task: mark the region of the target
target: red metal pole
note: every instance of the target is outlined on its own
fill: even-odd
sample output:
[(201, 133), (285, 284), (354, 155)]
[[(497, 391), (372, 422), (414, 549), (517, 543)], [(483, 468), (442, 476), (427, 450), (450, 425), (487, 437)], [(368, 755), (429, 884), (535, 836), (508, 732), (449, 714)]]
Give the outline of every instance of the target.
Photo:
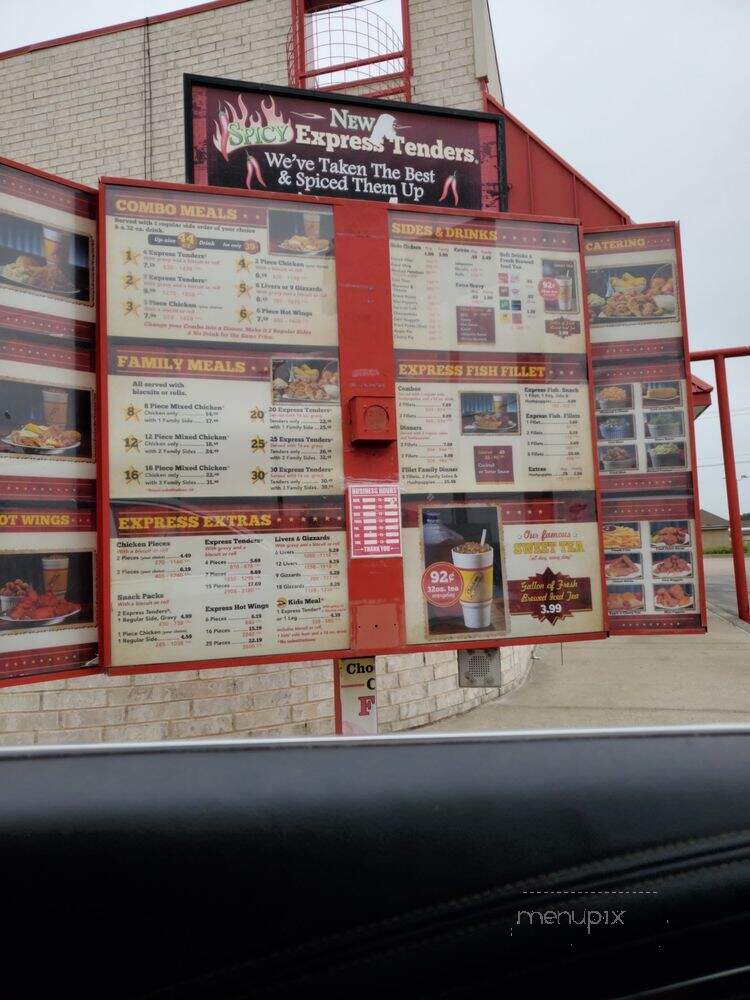
[(750, 606), (742, 532), (742, 526), (732, 432), (724, 351), (714, 356), (717, 396), (725, 473), (735, 582), (739, 618), (750, 624)]

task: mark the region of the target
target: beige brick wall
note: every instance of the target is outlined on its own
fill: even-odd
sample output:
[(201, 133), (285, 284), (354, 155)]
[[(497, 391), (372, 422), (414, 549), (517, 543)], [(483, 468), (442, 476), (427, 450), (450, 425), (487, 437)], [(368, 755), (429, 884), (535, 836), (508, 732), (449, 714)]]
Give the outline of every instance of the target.
[[(287, 85), (285, 45), (290, 23), (289, 0), (250, 0), (242, 4), (129, 30), (0, 60), (0, 89), (3, 113), (0, 123), (0, 154), (93, 186), (102, 175), (184, 180), (182, 74), (187, 72)], [(333, 691), (330, 661), (319, 663), (184, 672), (111, 678), (96, 677), (44, 682), (0, 692), (0, 744), (32, 744), (232, 736), (324, 735), (333, 733)], [(482, 105), (474, 71), (471, 0), (411, 0), (414, 102), (477, 109)], [(498, 693), (458, 689), (455, 653), (378, 658), (380, 725), (382, 733), (411, 728), (464, 711)], [(530, 656), (527, 648), (505, 653), (509, 685), (521, 682)], [(146, 48), (150, 51), (150, 75), (146, 72)], [(147, 110), (149, 87), (153, 102)]]
[[(117, 742), (207, 738), (321, 736), (334, 734), (334, 692), (331, 660), (302, 663), (108, 677), (99, 675), (63, 680), (48, 680), (18, 688), (0, 689), (0, 746)], [(525, 679), (530, 663), (531, 646), (503, 650), (503, 669), (506, 683), (502, 691), (459, 689), (455, 652), (442, 652), (377, 658), (377, 676), (379, 732), (388, 733), (422, 726), (466, 711), (518, 686)]]
[[(148, 29), (140, 27), (0, 60), (0, 89), (3, 112), (0, 127), (0, 154), (84, 183), (96, 184), (100, 175), (140, 177), (170, 181), (184, 181), (182, 74), (186, 72), (288, 85), (285, 44), (291, 21), (289, 0), (250, 0), (244, 3), (151, 25)], [(414, 71), (412, 100), (423, 103), (477, 109), (481, 106), (479, 87), (475, 79), (471, 0), (411, 0), (411, 22)], [(146, 68), (146, 45), (150, 50), (150, 84)], [(150, 114), (145, 107), (149, 84), (152, 97)]]

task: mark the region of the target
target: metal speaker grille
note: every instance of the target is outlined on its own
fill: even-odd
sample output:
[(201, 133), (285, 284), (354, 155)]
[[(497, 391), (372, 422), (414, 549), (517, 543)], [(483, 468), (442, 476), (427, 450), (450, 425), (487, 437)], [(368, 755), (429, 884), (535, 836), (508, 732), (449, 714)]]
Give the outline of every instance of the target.
[(501, 670), (501, 654), (499, 649), (478, 650), (458, 650), (459, 687), (502, 687)]

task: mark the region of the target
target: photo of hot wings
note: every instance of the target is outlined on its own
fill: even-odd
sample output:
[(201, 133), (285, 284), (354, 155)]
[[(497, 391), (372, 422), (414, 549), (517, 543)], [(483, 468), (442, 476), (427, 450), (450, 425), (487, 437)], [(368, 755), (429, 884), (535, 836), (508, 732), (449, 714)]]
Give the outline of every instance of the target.
[(6, 581), (0, 584), (0, 632), (4, 631), (44, 627), (63, 627), (69, 624), (77, 627), (93, 620), (93, 556), (90, 551), (78, 552), (24, 553), (0, 553), (0, 581)]

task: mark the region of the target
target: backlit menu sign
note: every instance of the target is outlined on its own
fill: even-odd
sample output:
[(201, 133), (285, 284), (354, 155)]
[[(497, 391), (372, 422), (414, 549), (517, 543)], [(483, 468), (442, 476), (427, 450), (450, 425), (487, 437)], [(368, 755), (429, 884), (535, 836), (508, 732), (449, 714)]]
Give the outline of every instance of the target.
[(614, 633), (702, 631), (706, 623), (700, 545), (692, 402), (677, 225), (627, 226), (613, 231), (586, 231), (585, 242), (589, 313), (594, 364), (597, 452), (604, 511), (603, 533), (609, 626)]
[(312, 92), (186, 75), (185, 88), (187, 180), (196, 184), (288, 193), (472, 209), (505, 210), (506, 193), (503, 119), (496, 115), (442, 109), (348, 97), (344, 99)]
[(407, 634), (410, 643), (511, 639), (601, 632), (603, 616), (586, 332), (583, 312), (579, 232), (574, 225), (391, 212), (390, 247)]
[(97, 661), (95, 494), (96, 440), (94, 388), (96, 193), (6, 161), (0, 161), (0, 470), (0, 682), (12, 678), (79, 670)]
[(347, 648), (349, 635), (334, 242), (331, 208), (200, 194), (191, 191), (109, 185), (105, 188), (107, 319), (106, 351), (108, 523), (107, 580), (107, 656), (113, 667), (214, 659), (237, 661), (263, 653), (268, 656)]

